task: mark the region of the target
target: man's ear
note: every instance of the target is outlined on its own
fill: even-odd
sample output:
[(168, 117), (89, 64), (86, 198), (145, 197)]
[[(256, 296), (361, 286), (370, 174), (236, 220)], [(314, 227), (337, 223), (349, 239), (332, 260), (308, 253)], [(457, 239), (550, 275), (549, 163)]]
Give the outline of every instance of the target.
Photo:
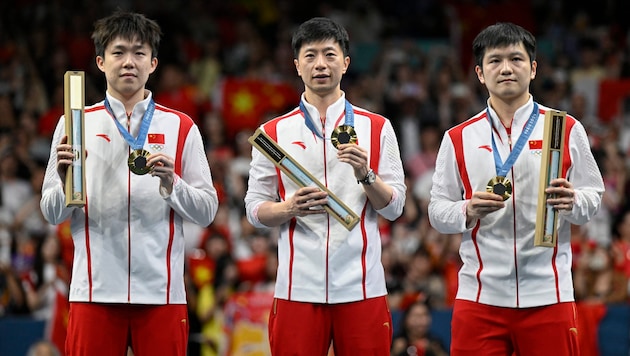
[(477, 65), (475, 67), (475, 71), (477, 75), (478, 79), (479, 80), (481, 84), (485, 84), (485, 80), (481, 66)]

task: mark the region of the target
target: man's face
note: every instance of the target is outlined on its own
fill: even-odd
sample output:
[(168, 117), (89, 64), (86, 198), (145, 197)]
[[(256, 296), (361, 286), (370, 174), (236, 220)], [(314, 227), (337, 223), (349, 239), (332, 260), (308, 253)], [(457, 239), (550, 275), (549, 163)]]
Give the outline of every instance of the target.
[(298, 75), (302, 78), (307, 91), (311, 91), (318, 95), (323, 96), (334, 92), (339, 88), (342, 77), (346, 72), (351, 58), (345, 56), (342, 49), (338, 43), (332, 39), (308, 43), (303, 45), (299, 52), (298, 58), (294, 60)]
[(142, 43), (138, 40), (130, 41), (118, 37), (111, 41), (105, 49), (103, 57), (97, 56), (96, 60), (98, 68), (105, 73), (107, 84), (108, 92), (115, 97), (122, 100), (131, 98), (135, 95), (144, 95), (144, 88), (150, 74), (153, 73), (157, 66), (157, 58), (152, 58), (151, 46), (146, 43)]
[(529, 84), (535, 77), (537, 64), (534, 60), (530, 66), (530, 59), (523, 44), (519, 43), (497, 48), (488, 48), (483, 58), (482, 67), (476, 66), (475, 70), (481, 83), (485, 85), (490, 94), (490, 96), (505, 101), (518, 100), (529, 97)]

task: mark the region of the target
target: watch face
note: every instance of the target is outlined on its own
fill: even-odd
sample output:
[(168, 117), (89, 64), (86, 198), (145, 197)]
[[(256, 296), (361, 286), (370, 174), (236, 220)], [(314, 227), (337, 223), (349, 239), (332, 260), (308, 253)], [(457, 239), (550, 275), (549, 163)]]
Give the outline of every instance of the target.
[(369, 170), (365, 178), (363, 180), (359, 181), (364, 184), (370, 185), (374, 183), (376, 178), (376, 176), (373, 170)]
[(375, 174), (371, 169), (367, 176), (368, 183), (371, 184), (375, 182), (376, 176)]

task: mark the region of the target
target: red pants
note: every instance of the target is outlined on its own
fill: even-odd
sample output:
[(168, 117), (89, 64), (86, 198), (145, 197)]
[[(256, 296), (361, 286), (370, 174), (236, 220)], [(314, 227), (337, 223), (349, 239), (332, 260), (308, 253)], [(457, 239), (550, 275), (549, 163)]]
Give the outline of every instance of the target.
[(463, 300), (456, 300), (453, 308), (452, 329), (451, 356), (467, 355), (501, 356), (579, 356), (577, 321), (577, 313), (575, 303), (570, 302), (530, 308), (507, 308), (491, 306)]
[(185, 356), (187, 348), (189, 326), (186, 305), (144, 305), (85, 303), (71, 302), (70, 308), (66, 346), (66, 356), (126, 356), (128, 344), (132, 347), (135, 356), (160, 355)]
[(319, 304), (296, 302), (279, 299), (274, 299), (269, 321), (269, 335), (272, 355), (326, 356), (332, 341), (335, 356), (376, 356), (389, 355), (392, 338), (391, 314), (385, 296), (362, 301), (338, 304)]

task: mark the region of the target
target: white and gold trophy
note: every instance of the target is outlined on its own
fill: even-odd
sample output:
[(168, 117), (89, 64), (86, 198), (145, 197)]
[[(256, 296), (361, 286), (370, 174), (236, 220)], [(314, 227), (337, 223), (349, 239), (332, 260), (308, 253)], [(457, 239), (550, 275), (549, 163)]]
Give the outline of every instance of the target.
[(65, 185), (66, 206), (73, 206), (82, 207), (86, 204), (85, 187), (85, 174), (84, 169), (85, 165), (84, 128), (85, 92), (85, 76), (83, 71), (67, 71), (64, 76), (64, 112), (66, 132), (68, 139), (67, 143), (71, 145), (74, 156), (72, 164), (68, 166), (67, 171)]
[(560, 177), (561, 173), (565, 140), (566, 118), (566, 112), (548, 110), (545, 115), (541, 168), (537, 212), (536, 226), (534, 246), (555, 247), (557, 244), (558, 220), (558, 211), (547, 204), (548, 195), (544, 192), (552, 180)]
[(347, 230), (351, 230), (360, 220), (359, 216), (348, 207), (335, 195), (285, 151), (272, 139), (263, 131), (259, 128), (255, 132), (248, 140), (251, 144), (267, 157), (273, 164), (283, 172), (297, 184), (301, 187), (316, 186), (323, 191), (327, 192), (328, 196), (328, 202), (324, 207), (325, 210), (342, 224)]

